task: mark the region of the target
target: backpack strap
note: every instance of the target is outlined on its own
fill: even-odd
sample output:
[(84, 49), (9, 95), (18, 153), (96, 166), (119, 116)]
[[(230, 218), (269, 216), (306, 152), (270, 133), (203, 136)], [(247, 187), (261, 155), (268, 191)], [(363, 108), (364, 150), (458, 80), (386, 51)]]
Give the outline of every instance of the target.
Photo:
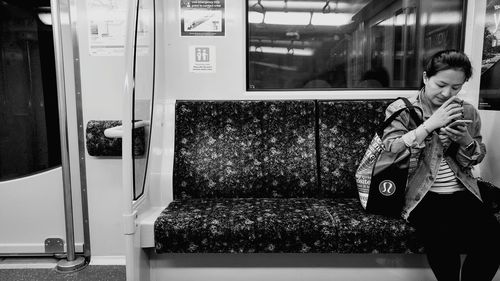
[(419, 117), (415, 110), (416, 109), (422, 111), (421, 109), (411, 104), (407, 98), (403, 97), (399, 97), (399, 98), (395, 100), (401, 99), (403, 100), (406, 106), (402, 108), (395, 112), (380, 125), (376, 133), (380, 136), (378, 137), (382, 138), (383, 132), (387, 126), (388, 126), (404, 111), (409, 110), (410, 116), (413, 119), (417, 126), (418, 126), (423, 123), (422, 119)]
[(410, 115), (412, 119), (413, 119), (417, 126), (420, 126), (423, 122), (421, 118), (418, 115), (415, 110), (416, 109), (420, 110), (423, 117), (423, 114), (422, 109), (419, 108), (412, 105), (407, 98), (403, 97), (401, 97), (397, 99), (402, 99), (405, 103), (406, 106), (409, 110)]

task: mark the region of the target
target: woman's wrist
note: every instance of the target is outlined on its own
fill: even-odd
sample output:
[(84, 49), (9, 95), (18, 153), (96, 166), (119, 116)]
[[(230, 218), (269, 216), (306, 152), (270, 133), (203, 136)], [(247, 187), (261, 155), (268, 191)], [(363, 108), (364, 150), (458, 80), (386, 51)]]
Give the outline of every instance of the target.
[(428, 119), (421, 124), (427, 133), (429, 134), (441, 127), (439, 125), (435, 127), (435, 124), (429, 119)]
[(426, 125), (424, 121), (421, 125), (421, 126), (427, 134), (427, 135), (431, 134), (432, 130), (429, 130), (429, 129)]

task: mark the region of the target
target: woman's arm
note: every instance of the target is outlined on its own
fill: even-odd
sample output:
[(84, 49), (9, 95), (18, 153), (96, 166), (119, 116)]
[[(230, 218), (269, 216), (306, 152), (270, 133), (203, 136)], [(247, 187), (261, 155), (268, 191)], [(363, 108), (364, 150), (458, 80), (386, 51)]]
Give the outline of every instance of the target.
[[(410, 122), (410, 116), (409, 111), (403, 111), (385, 130), (382, 138), (387, 150), (396, 153), (407, 151), (408, 148), (420, 148), (425, 147), (424, 141), (430, 132), (425, 123), (410, 131), (409, 127), (416, 126), (414, 122)], [(389, 105), (386, 111), (386, 119), (398, 110), (405, 106), (402, 101), (399, 100)]]

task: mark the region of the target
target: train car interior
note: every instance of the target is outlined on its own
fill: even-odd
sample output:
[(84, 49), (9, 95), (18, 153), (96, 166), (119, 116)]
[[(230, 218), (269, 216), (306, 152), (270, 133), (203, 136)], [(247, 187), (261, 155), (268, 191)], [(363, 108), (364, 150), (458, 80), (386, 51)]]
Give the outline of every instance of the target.
[[(397, 98), (415, 96), (423, 86), (424, 63), (437, 51), (452, 49), (463, 51), (472, 61), (473, 74), (457, 96), (480, 111), (482, 139), (488, 154), (471, 172), (495, 188), (500, 185), (500, 148), (495, 144), (500, 135), (500, 94), (495, 72), (500, 56), (500, 0), (248, 0), (240, 1), (218, 0), (42, 0), (0, 0), (0, 167), (0, 280), (149, 280), (436, 280), (427, 262), (424, 249), (413, 228), (403, 219), (365, 213), (359, 201), (354, 174), (389, 104)], [(23, 271), (45, 267), (34, 279), (23, 279)], [(494, 214), (500, 222), (500, 208)], [(499, 272), (493, 280), (500, 281)]]

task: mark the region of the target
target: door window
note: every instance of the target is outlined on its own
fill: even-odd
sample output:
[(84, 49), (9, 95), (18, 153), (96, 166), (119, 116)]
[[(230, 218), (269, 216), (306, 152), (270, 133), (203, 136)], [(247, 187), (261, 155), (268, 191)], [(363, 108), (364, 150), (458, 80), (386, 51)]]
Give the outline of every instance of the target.
[(133, 131), (132, 139), (135, 147), (143, 147), (146, 149), (139, 151), (133, 151), (134, 187), (134, 199), (138, 198), (143, 194), (146, 178), (151, 132), (152, 110), (154, 91), (154, 70), (155, 48), (154, 40), (155, 36), (154, 23), (154, 0), (140, 0), (138, 4), (139, 6), (137, 23), (136, 27), (135, 50), (134, 83), (134, 96), (133, 115), (135, 127)]
[(2, 1), (0, 8), (0, 118), (1, 122), (0, 131), (0, 181), (8, 180), (25, 176), (62, 165), (61, 160), (57, 92), (53, 38), (50, 22), (50, 8), (38, 7), (28, 7), (25, 1)]

